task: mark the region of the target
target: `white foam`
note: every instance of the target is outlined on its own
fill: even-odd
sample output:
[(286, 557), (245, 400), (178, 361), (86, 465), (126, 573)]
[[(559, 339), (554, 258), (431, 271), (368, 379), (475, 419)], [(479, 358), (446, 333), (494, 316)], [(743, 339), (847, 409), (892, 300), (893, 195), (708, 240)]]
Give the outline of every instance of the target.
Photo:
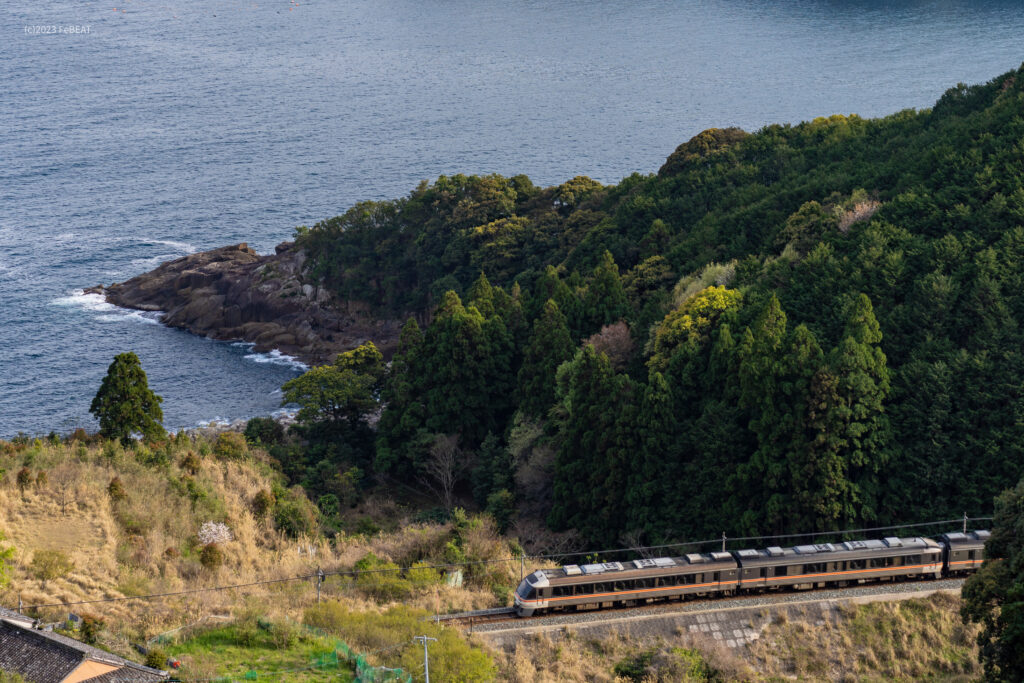
[(136, 242), (145, 244), (162, 245), (176, 250), (180, 252), (184, 252), (190, 254), (198, 251), (197, 247), (189, 243), (171, 240), (136, 238)]
[(86, 294), (83, 289), (76, 289), (68, 296), (62, 297), (55, 299), (50, 302), (53, 305), (65, 307), (77, 307), (85, 310), (97, 312), (113, 311), (119, 308), (107, 302), (102, 294), (90, 293)]
[(80, 308), (88, 312), (102, 314), (95, 317), (97, 321), (106, 323), (115, 322), (133, 322), (147, 324), (160, 324), (161, 311), (142, 311), (118, 307), (107, 302), (102, 294), (86, 293), (80, 289), (72, 290), (71, 296), (60, 297), (51, 301), (51, 305)]
[(270, 364), (291, 367), (298, 370), (305, 371), (309, 369), (309, 366), (293, 357), (285, 354), (276, 349), (274, 349), (267, 353), (250, 353), (245, 355), (244, 358), (253, 362), (264, 364)]
[(152, 270), (163, 263), (174, 259), (180, 255), (176, 253), (166, 253), (157, 255), (152, 257), (132, 259), (129, 264), (135, 269), (144, 268), (148, 270)]

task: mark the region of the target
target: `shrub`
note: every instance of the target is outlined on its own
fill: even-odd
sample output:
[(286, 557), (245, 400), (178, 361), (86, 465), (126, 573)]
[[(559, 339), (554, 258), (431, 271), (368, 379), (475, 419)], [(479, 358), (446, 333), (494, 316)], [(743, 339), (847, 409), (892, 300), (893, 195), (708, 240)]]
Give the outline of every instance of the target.
[(403, 640), (411, 640), (413, 636), (425, 634), (438, 640), (430, 644), (430, 671), (439, 680), (471, 682), (496, 680), (497, 672), (494, 663), (484, 651), (474, 648), (454, 629), (441, 627), (424, 620), (428, 613), (403, 606), (392, 607), (383, 613), (350, 611), (340, 603), (326, 602), (304, 611), (303, 623), (343, 637), (354, 650), (361, 651), (384, 649), (389, 651), (379, 655), (386, 666), (401, 667), (407, 671), (421, 671), (423, 659), (423, 648), (406, 647), (399, 650), (389, 647)]
[(99, 635), (105, 625), (104, 620), (96, 615), (86, 614), (81, 614), (80, 634), (83, 641), (88, 644), (95, 645)]
[(157, 648), (152, 648), (147, 653), (145, 659), (145, 665), (152, 668), (159, 669), (164, 669), (168, 658), (166, 653), (162, 650)]
[(30, 566), (32, 575), (44, 582), (65, 576), (74, 569), (74, 565), (64, 552), (57, 550), (39, 550), (34, 553)]
[(211, 570), (215, 570), (223, 564), (224, 560), (224, 556), (222, 551), (216, 543), (212, 543), (204, 546), (200, 552), (200, 562), (204, 568)]
[(234, 460), (241, 459), (248, 453), (248, 447), (245, 438), (240, 434), (236, 432), (225, 432), (218, 435), (213, 450), (216, 457), (220, 459), (229, 460)]
[(108, 486), (108, 494), (113, 502), (117, 502), (125, 500), (127, 497), (127, 492), (123, 483), (119, 477), (115, 476), (110, 482)]
[(266, 489), (257, 492), (254, 496), (251, 504), (254, 515), (258, 518), (263, 518), (272, 510), (276, 502), (276, 500), (272, 492)]
[(284, 500), (279, 500), (274, 509), (274, 522), (277, 529), (290, 536), (295, 537), (311, 533), (316, 527), (316, 512), (311, 503), (303, 497), (294, 496)]
[(18, 472), (16, 476), (16, 483), (24, 498), (25, 491), (31, 486), (32, 478), (31, 470), (27, 467), (22, 467)]
[(406, 577), (412, 585), (419, 588), (437, 584), (441, 582), (442, 578), (442, 573), (439, 569), (431, 567), (426, 562), (415, 562), (406, 572)]
[(180, 464), (181, 469), (194, 476), (199, 472), (200, 466), (200, 460), (194, 452), (189, 451), (181, 461)]
[(617, 677), (639, 682), (647, 679), (648, 668), (653, 658), (654, 651), (646, 651), (629, 656), (618, 662), (614, 667), (613, 671)]
[(355, 564), (354, 569), (359, 572), (356, 577), (356, 585), (366, 594), (379, 600), (402, 600), (412, 596), (413, 584), (408, 580), (401, 578), (398, 565), (379, 558), (371, 552), (366, 555)]
[(37, 488), (44, 488), (48, 483), (48, 473), (44, 470), (40, 470), (37, 474), (35, 483)]
[(249, 420), (246, 425), (243, 435), (248, 442), (253, 445), (261, 444), (267, 446), (273, 445), (278, 443), (284, 438), (284, 430), (281, 424), (272, 418), (268, 417), (257, 417)]

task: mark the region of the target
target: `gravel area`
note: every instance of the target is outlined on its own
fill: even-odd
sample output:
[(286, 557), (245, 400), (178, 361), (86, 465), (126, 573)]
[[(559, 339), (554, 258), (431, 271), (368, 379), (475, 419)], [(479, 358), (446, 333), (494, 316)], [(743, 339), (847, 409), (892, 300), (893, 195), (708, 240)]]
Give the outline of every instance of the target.
[(893, 595), (944, 590), (960, 590), (965, 579), (944, 579), (940, 580), (874, 584), (855, 587), (712, 599), (697, 600), (682, 603), (676, 602), (639, 607), (560, 614), (479, 624), (473, 626), (473, 632), (499, 631), (582, 624), (591, 622), (628, 620), (640, 617), (761, 607), (791, 603), (823, 602), (834, 600), (849, 600), (863, 597), (889, 594)]

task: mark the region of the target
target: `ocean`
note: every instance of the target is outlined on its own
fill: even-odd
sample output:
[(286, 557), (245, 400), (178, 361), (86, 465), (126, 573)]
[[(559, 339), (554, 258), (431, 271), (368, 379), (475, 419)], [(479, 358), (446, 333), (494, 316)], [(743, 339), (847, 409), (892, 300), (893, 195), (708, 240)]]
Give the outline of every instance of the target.
[(706, 127), (740, 126), (747, 130), (837, 113), (875, 116), (932, 105), (948, 86), (987, 81), (1024, 61), (1024, 17), (1019, 0), (565, 0), (453, 0), (442, 2), (395, 0), (104, 0), (58, 0), (5, 6), (0, 51), (0, 438), (95, 427), (88, 406), (114, 354), (132, 349), (139, 355), (171, 429), (272, 413), (280, 408), (280, 385), (303, 367), (281, 354), (256, 354), (245, 344), (212, 341), (160, 326), (156, 315), (118, 309), (81, 292), (86, 286), (123, 280), (187, 253), (241, 241), (267, 252), (299, 227), (342, 212), (355, 201), (402, 196), (422, 180), (453, 173), (526, 173), (538, 184), (555, 184), (580, 174), (610, 183), (634, 172), (653, 173), (675, 147)]

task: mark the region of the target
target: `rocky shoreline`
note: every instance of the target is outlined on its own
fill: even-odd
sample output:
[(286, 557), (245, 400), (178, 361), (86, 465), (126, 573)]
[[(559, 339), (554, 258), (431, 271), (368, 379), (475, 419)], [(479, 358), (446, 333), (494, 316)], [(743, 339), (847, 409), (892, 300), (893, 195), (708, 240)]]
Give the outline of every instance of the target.
[(197, 253), (166, 262), (150, 272), (107, 286), (100, 285), (84, 290), (104, 296), (107, 302), (124, 308), (162, 312), (161, 320), (164, 324), (215, 339), (252, 342), (259, 353), (277, 350), (312, 366), (331, 362), (336, 354), (371, 340), (389, 357), (396, 345), (403, 320), (375, 318), (365, 304), (340, 300), (324, 287), (308, 279), (304, 273), (305, 253), (289, 241), (276, 246), (276, 254), (261, 255), (243, 243)]

